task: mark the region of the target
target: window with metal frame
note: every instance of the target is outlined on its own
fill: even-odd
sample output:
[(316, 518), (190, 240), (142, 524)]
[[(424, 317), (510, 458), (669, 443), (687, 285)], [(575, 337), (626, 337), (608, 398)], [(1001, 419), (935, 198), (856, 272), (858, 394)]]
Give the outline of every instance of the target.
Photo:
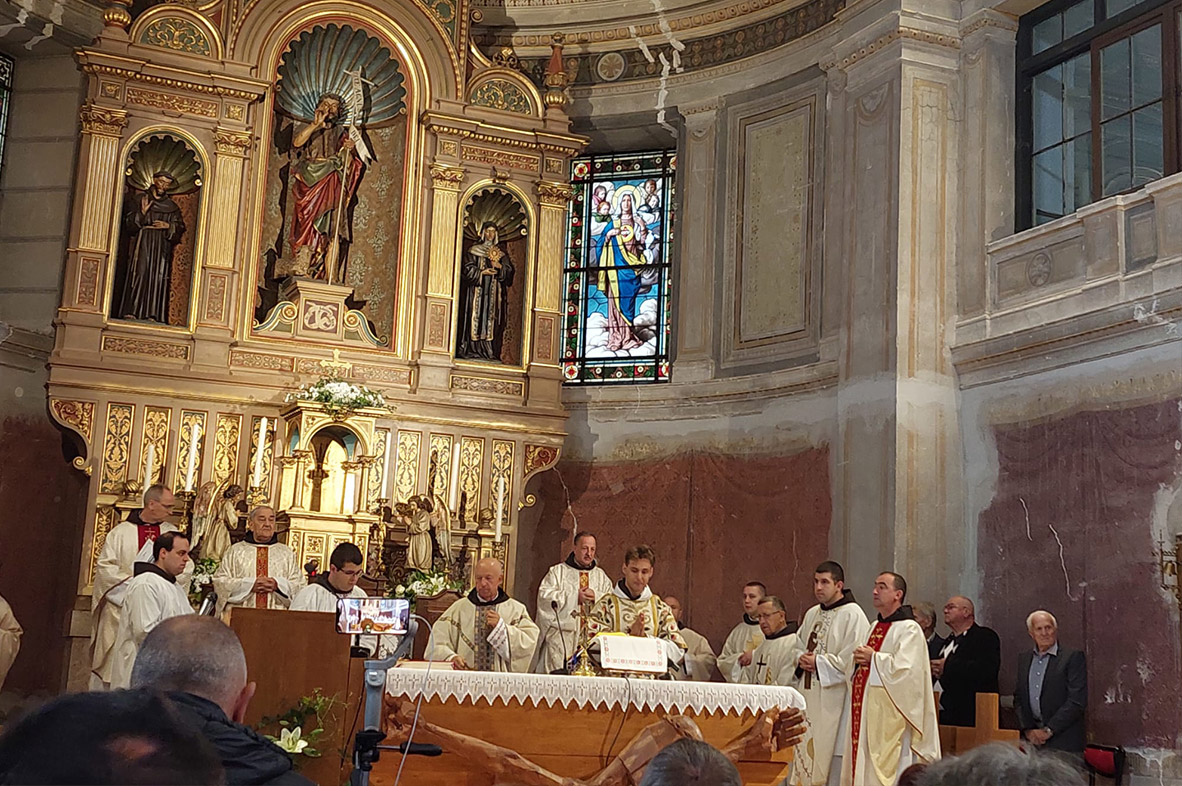
[(1017, 229), (1022, 229), (1055, 220), (1099, 199), (1139, 188), (1151, 181), (1180, 170), (1179, 103), (1180, 72), (1179, 41), (1182, 36), (1182, 0), (1054, 0), (1021, 18), (1017, 43)]

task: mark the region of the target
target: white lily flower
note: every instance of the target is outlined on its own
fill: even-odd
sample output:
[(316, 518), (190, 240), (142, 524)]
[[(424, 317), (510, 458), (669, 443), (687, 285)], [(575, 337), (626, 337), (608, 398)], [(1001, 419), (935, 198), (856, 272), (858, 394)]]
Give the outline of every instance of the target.
[(310, 744), (305, 740), (301, 739), (302, 732), (300, 726), (294, 729), (286, 728), (282, 729), (280, 738), (277, 743), (285, 752), (296, 754), (300, 753)]

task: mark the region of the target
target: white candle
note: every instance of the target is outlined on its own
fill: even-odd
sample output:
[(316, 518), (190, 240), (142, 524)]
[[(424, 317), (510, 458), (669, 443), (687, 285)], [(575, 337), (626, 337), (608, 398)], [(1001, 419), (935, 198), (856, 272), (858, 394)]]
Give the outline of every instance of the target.
[(145, 471), (143, 483), (145, 490), (153, 484), (153, 480), (155, 467), (155, 446), (151, 442), (148, 446)]
[(505, 485), (504, 476), (498, 479), (498, 487), (496, 513), (495, 538), (495, 542), (500, 543), (502, 539)]
[(351, 515), (356, 511), (355, 501), (356, 489), (354, 473), (350, 470), (346, 469), (343, 508), (344, 514)]
[(458, 440), (453, 447), (452, 473), (449, 479), (450, 487), (450, 507), (453, 512), (458, 511), (458, 504), (460, 488), (459, 468), (460, 460), (460, 453)]
[(257, 439), (257, 444), (253, 471), (252, 486), (257, 488), (261, 486), (267, 424), (267, 418), (263, 417), (260, 421)]
[(392, 458), (392, 444), (391, 431), (387, 430), (385, 437), (384, 464), (382, 479), (382, 485), (386, 492), (385, 496), (393, 505), (392, 492), (391, 462)]
[(192, 492), (198, 452), (198, 425), (195, 420), (191, 425), (190, 440), (185, 487), (185, 492)]

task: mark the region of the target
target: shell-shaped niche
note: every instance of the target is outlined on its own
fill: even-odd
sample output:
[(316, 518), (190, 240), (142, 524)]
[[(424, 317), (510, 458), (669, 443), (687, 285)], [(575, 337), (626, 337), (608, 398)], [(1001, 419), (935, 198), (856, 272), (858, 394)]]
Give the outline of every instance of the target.
[(348, 122), (357, 105), (353, 97), (355, 80), (350, 74), (358, 73), (372, 84), (363, 84), (360, 122), (371, 128), (391, 121), (405, 110), (406, 91), (399, 63), (381, 41), (366, 32), (347, 25), (327, 24), (304, 31), (289, 45), (278, 68), (277, 105), (280, 111), (293, 118), (307, 122), (313, 119), (317, 105), (324, 95), (333, 95), (341, 100), (342, 113), (341, 122)]
[(142, 139), (131, 152), (125, 172), (129, 183), (135, 190), (144, 191), (152, 184), (154, 174), (161, 171), (168, 172), (176, 181), (170, 193), (176, 195), (192, 193), (202, 186), (200, 161), (194, 151), (182, 140), (167, 134), (153, 134)]
[(471, 241), (478, 240), (482, 226), (488, 223), (496, 225), (501, 238), (507, 241), (523, 236), (527, 234), (527, 216), (518, 198), (508, 190), (496, 186), (492, 186), (481, 190), (472, 196), (465, 207), (464, 226), (464, 236)]

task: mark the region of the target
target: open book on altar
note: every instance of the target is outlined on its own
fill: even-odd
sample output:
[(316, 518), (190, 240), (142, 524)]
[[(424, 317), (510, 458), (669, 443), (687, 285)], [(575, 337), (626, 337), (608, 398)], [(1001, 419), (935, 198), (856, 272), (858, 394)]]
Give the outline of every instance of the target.
[(663, 674), (668, 670), (668, 656), (663, 642), (659, 639), (633, 636), (613, 632), (599, 634), (592, 639), (591, 646), (598, 644), (600, 665), (603, 670), (609, 671)]

